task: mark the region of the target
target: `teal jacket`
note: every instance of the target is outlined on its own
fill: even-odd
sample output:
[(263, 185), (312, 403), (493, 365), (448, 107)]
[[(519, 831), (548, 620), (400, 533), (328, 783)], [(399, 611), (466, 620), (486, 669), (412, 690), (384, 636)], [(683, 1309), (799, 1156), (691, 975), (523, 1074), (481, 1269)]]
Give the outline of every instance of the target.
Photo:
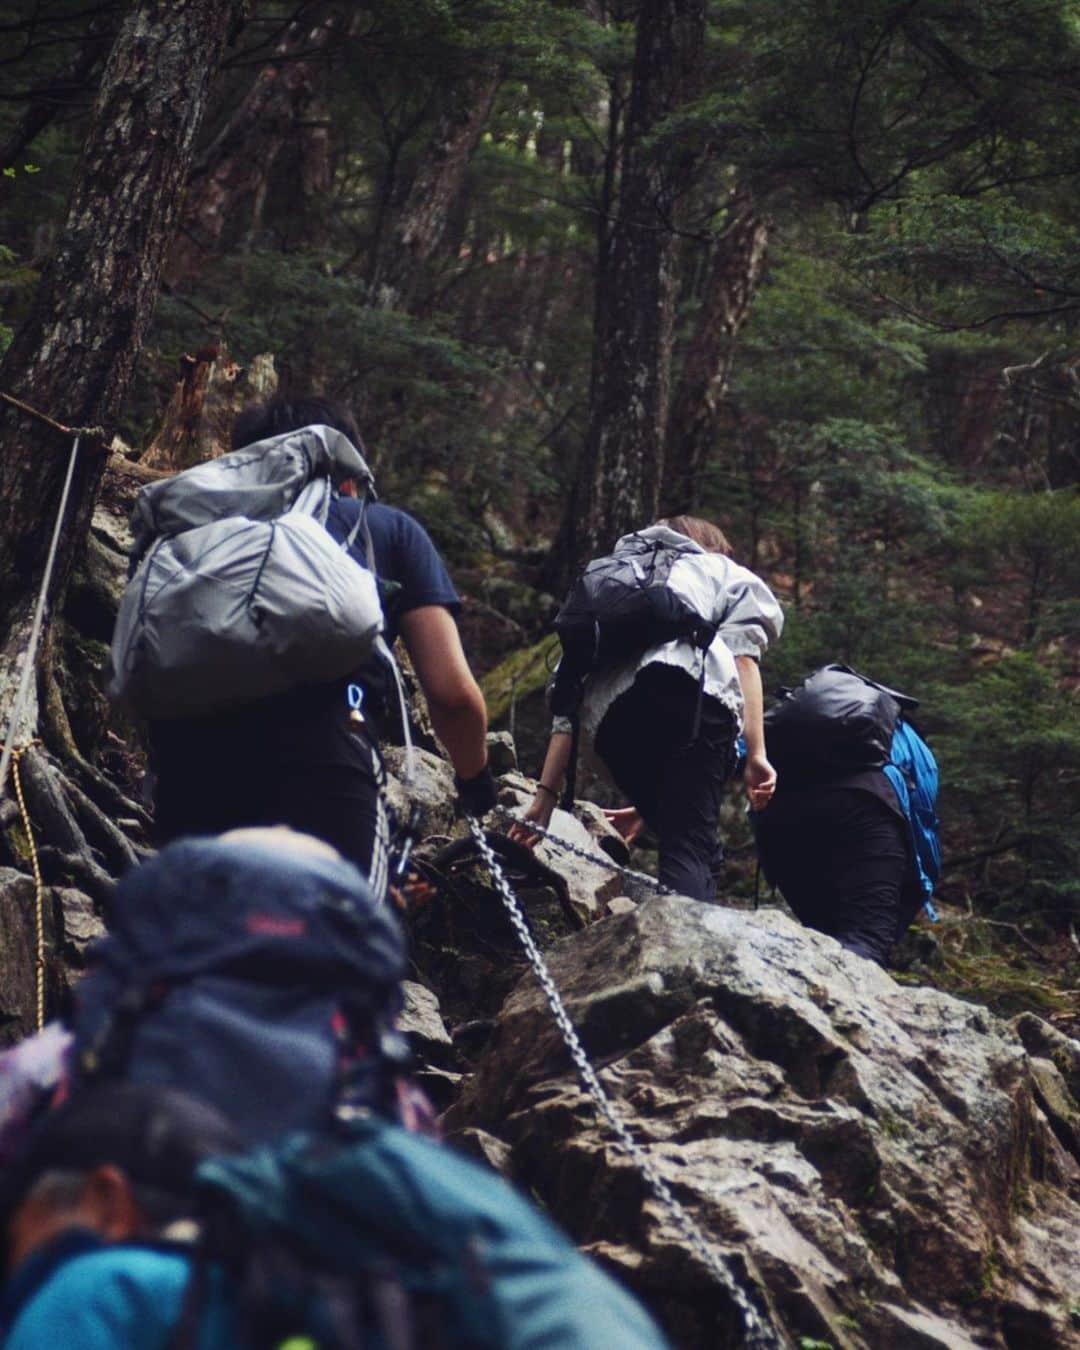
[[(377, 1269), (391, 1252), (406, 1288), (436, 1297), (444, 1312), (442, 1329), (447, 1346), (516, 1350), (664, 1350), (668, 1343), (641, 1306), (497, 1175), (454, 1152), (374, 1117), (356, 1122), (334, 1148), (322, 1137), (299, 1134), (241, 1157), (216, 1159), (201, 1166), (197, 1179), (208, 1200), (221, 1196), (257, 1251), (261, 1243), (282, 1238), (328, 1276), (352, 1279), (358, 1271)], [(131, 1245), (103, 1246), (90, 1233), (63, 1237), (27, 1262), (6, 1291), (0, 1322), (10, 1328), (1, 1350), (169, 1350), (181, 1314), (192, 1263), (185, 1249)], [(223, 1272), (213, 1267), (202, 1310), (198, 1350), (244, 1350), (236, 1301)], [(286, 1281), (272, 1289), (284, 1324), (296, 1325), (298, 1306)], [(326, 1326), (316, 1303), (299, 1319), (305, 1327)], [(314, 1330), (313, 1344), (333, 1346), (336, 1337)]]
[[(183, 1252), (136, 1245), (95, 1246), (91, 1241), (87, 1249), (58, 1261), (45, 1252), (45, 1271), (29, 1271), (21, 1303), (8, 1292), (10, 1328), (3, 1342), (3, 1350), (134, 1350), (168, 1350), (179, 1317), (190, 1272), (190, 1262)], [(199, 1350), (235, 1350), (240, 1345), (230, 1304), (224, 1294), (220, 1272), (213, 1272), (203, 1312)]]

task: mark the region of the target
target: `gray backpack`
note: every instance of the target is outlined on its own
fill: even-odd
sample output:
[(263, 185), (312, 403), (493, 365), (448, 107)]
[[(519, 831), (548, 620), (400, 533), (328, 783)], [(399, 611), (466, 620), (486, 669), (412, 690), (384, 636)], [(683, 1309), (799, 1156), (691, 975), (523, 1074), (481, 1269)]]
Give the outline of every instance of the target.
[(341, 545), (324, 528), (335, 484), (353, 478), (366, 499), (373, 494), (373, 477), (361, 455), (344, 434), (325, 426), (310, 426), (244, 448), (142, 488), (133, 515), (137, 568), (121, 601), (106, 672), (106, 694), (143, 718), (162, 719), (206, 715), (303, 685), (342, 677), (360, 665), (381, 642), (383, 619), (373, 565), (365, 569), (348, 552), (356, 531)]

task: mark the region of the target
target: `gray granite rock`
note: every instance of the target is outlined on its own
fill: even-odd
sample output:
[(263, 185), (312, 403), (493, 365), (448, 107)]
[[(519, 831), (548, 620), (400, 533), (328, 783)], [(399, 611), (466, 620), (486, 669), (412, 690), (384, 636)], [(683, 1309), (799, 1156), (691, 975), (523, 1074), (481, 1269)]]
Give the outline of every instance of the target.
[[(984, 1009), (929, 989), (901, 987), (884, 971), (770, 909), (751, 914), (674, 898), (656, 898), (558, 942), (549, 954), (553, 974), (604, 1082), (655, 1166), (707, 1236), (766, 1298), (794, 1344), (820, 1340), (834, 1347), (1029, 1347), (1040, 1350), (1080, 1345), (1074, 1314), (1080, 1285), (1080, 1160), (1066, 1081), (1048, 1060), (1033, 1060), (1011, 1028)], [(602, 1126), (568, 1065), (566, 1052), (537, 982), (529, 976), (514, 991), (448, 1125), (493, 1133), (511, 1149), (504, 1166), (539, 1195), (577, 1240), (618, 1268), (663, 1316), (678, 1346), (707, 1349), (719, 1344), (716, 1319), (731, 1312), (713, 1277)]]

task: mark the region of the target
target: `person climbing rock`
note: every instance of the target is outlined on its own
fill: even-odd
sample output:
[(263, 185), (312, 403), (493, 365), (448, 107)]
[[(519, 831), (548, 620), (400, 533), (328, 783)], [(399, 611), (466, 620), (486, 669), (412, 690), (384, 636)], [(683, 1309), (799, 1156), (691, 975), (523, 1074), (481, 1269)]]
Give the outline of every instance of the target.
[[(83, 1350), (269, 1350), (287, 1343), (343, 1350), (362, 1345), (418, 1350), (438, 1345), (507, 1350), (589, 1350), (606, 1343), (630, 1350), (663, 1350), (665, 1340), (644, 1310), (500, 1177), (421, 1133), (428, 1123), (378, 1091), (374, 1064), (390, 1040), (383, 1012), (401, 1002), (405, 939), (391, 907), (374, 905), (367, 882), (326, 843), (285, 830), (256, 829), (175, 843), (127, 875), (118, 891), (117, 930), (88, 979), (94, 986), (76, 1016), (64, 1101), (40, 1100), (30, 1123), (20, 1123), (15, 1148), (0, 1137), (0, 1231), (8, 1277), (0, 1299), (0, 1344), (7, 1350), (73, 1346)], [(154, 997), (138, 1006), (131, 989), (152, 970)], [(177, 900), (186, 878), (199, 894), (190, 915)], [(325, 1004), (336, 976), (343, 998), (333, 1011)]]
[(765, 805), (775, 789), (776, 775), (766, 755), (762, 727), (762, 690), (758, 662), (763, 652), (781, 633), (784, 618), (779, 604), (763, 580), (731, 559), (727, 539), (716, 524), (681, 514), (620, 539), (612, 556), (592, 562), (572, 591), (557, 620), (564, 651), (553, 687), (553, 729), (535, 795), (512, 834), (520, 843), (535, 844), (529, 823), (547, 827), (574, 759), (579, 731), (591, 737), (597, 755), (633, 806), (607, 813), (614, 826), (630, 841), (648, 824), (659, 840), (659, 881), (678, 893), (711, 902), (716, 896), (716, 872), (722, 858), (717, 826), (724, 785), (733, 771), (736, 741), (741, 732), (748, 746), (744, 781), (752, 805)]
[(919, 911), (930, 901), (941, 866), (936, 807), (939, 771), (931, 750), (908, 719), (918, 700), (878, 684), (839, 663), (817, 670), (792, 689), (786, 689), (764, 718), (767, 750), (779, 769), (779, 786), (773, 801), (750, 813), (762, 871), (802, 923), (836, 938), (847, 949), (882, 966)]
[[(287, 691), (202, 716), (157, 717), (150, 724), (156, 831), (159, 844), (185, 835), (216, 833), (239, 826), (286, 824), (324, 839), (359, 866), (379, 892), (387, 885), (388, 830), (378, 738), (391, 704), (392, 675), (386, 662), (374, 656), (363, 668), (333, 681), (309, 680)], [(357, 500), (354, 483), (344, 481), (331, 502), (325, 528), (365, 567), (371, 551), (383, 609), (383, 639), (389, 647), (400, 634), (428, 704), (433, 726), (454, 764), (463, 805), (481, 815), (495, 803), (494, 787), (487, 765), (485, 702), (465, 658), (454, 618), (460, 601), (443, 562), (424, 528), (406, 512), (378, 502)], [(350, 409), (328, 398), (277, 398), (242, 412), (231, 433), (234, 448), (257, 447), (287, 433), (318, 427), (334, 428), (362, 451), (361, 433)]]

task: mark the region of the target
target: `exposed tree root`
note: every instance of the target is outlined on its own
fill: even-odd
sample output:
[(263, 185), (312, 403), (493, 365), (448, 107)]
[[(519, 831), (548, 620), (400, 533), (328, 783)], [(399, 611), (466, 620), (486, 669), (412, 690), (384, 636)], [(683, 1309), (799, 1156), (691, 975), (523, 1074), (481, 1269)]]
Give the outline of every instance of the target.
[(42, 711), (42, 728), (47, 745), (71, 771), (81, 784), (83, 791), (106, 818), (106, 824), (112, 829), (116, 828), (108, 817), (134, 819), (148, 836), (152, 821), (145, 809), (125, 794), (82, 755), (75, 741), (53, 665), (52, 643), (50, 639), (42, 664), (41, 685)]

